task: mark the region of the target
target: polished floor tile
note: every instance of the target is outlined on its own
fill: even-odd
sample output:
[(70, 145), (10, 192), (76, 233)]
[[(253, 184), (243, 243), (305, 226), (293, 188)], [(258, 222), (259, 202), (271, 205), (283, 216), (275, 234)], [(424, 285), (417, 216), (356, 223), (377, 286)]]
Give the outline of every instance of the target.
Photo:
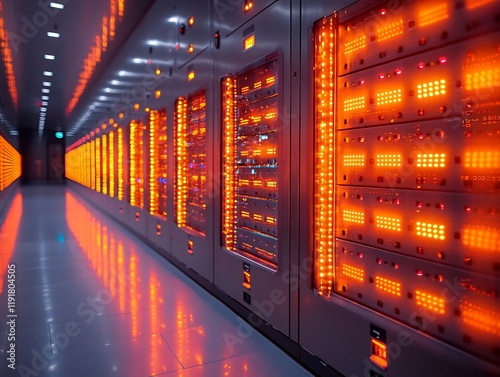
[(73, 377), (225, 376), (252, 377), (279, 376), (311, 376), (306, 371), (222, 304), (140, 240), (66, 188), (65, 187), (22, 187), (0, 221), (0, 318), (6, 316), (8, 309), (6, 279), (7, 265), (16, 263), (16, 342), (17, 372), (7, 368), (8, 336), (9, 327), (6, 321), (0, 320), (0, 376)]

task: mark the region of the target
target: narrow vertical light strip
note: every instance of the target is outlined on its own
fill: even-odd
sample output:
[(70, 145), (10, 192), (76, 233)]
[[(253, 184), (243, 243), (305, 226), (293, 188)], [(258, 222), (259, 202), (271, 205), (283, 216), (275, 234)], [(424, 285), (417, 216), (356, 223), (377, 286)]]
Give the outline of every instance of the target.
[(315, 261), (315, 286), (319, 295), (329, 297), (333, 287), (334, 271), (334, 165), (334, 136), (335, 132), (334, 125), (334, 79), (335, 71), (334, 52), (335, 38), (333, 17), (321, 19), (315, 28), (315, 112), (316, 116), (315, 125), (315, 156), (316, 156), (314, 177), (315, 251), (314, 257)]
[(90, 160), (91, 176), (90, 174), (91, 182), (91, 187), (89, 187), (93, 190), (96, 190), (96, 170), (95, 149), (95, 140), (91, 140), (90, 145)]
[(149, 207), (149, 211), (152, 215), (156, 214), (156, 211), (158, 203), (158, 184), (156, 178), (156, 172), (157, 166), (156, 155), (157, 127), (158, 111), (150, 111), (149, 116), (149, 134), (150, 138), (149, 159), (149, 194), (150, 200)]
[(187, 162), (186, 139), (187, 104), (186, 98), (179, 97), (176, 102), (175, 118), (174, 122), (175, 126), (175, 144), (176, 162), (175, 199), (175, 216), (178, 227), (182, 227), (186, 225), (186, 203), (187, 195), (186, 166)]
[(96, 192), (101, 193), (102, 174), (101, 155), (101, 140), (100, 138), (96, 138), (95, 143), (95, 155), (96, 177), (95, 176), (96, 183)]
[(118, 182), (117, 193), (119, 201), (123, 201), (124, 197), (124, 179), (123, 160), (124, 156), (123, 137), (123, 129), (118, 127), (117, 150), (117, 166)]
[(115, 135), (113, 130), (109, 134), (109, 194), (110, 198), (114, 198), (115, 196), (115, 182), (116, 178), (115, 171)]
[(108, 148), (107, 135), (103, 135), (102, 138), (102, 191), (103, 195), (108, 195)]
[(223, 114), (223, 161), (224, 165), (223, 170), (223, 231), (226, 249), (236, 251), (236, 236), (235, 231), (237, 218), (236, 213), (237, 209), (236, 164), (235, 166), (236, 156), (236, 149), (235, 145), (237, 130), (235, 109), (236, 85), (236, 80), (232, 77), (228, 77), (223, 80), (222, 84), (223, 100), (222, 98)]
[(130, 197), (129, 201), (132, 207), (137, 205), (136, 198), (137, 185), (136, 178), (137, 169), (136, 142), (136, 136), (137, 124), (134, 120), (130, 124), (130, 141), (129, 145), (130, 149), (130, 176), (129, 180), (130, 190)]

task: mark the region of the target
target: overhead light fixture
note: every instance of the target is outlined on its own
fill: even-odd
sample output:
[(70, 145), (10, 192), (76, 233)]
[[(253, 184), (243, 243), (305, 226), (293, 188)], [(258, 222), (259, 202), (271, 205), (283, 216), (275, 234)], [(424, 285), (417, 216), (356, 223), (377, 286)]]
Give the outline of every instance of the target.
[(46, 101), (42, 101), (42, 105), (44, 106), (48, 106), (48, 102)]
[(44, 57), (46, 60), (55, 60), (55, 56), (53, 55), (45, 54)]
[(111, 83), (113, 85), (118, 85), (120, 82), (117, 80), (112, 80)]
[(49, 96), (43, 96), (40, 98), (44, 101), (48, 101), (49, 100)]
[(119, 76), (124, 76), (128, 73), (127, 72), (122, 70), (122, 71), (119, 72)]
[(56, 32), (47, 32), (47, 36), (53, 38), (59, 38), (60, 36), (60, 34)]
[(179, 18), (174, 16), (172, 17), (170, 17), (167, 21), (171, 23), (177, 23), (179, 20)]
[(138, 64), (147, 63), (147, 61), (148, 60), (139, 58), (135, 58), (131, 61), (133, 61), (133, 63)]
[(50, 94), (48, 93), (50, 93), (50, 89), (48, 89), (44, 88), (43, 90), (42, 88), (42, 93)]
[(56, 2), (51, 2), (50, 5), (52, 8), (60, 9), (64, 9), (64, 5)]
[(108, 99), (108, 97), (104, 96), (100, 96), (99, 99), (100, 101), (104, 101)]
[(49, 82), (43, 82), (43, 86), (50, 87), (51, 85), (51, 83)]
[(43, 107), (41, 107), (40, 110), (42, 112), (46, 112), (47, 110), (47, 108)]
[(49, 71), (45, 71), (43, 72), (44, 76), (51, 77), (53, 76), (53, 72)]
[(146, 43), (150, 46), (159, 46), (160, 44), (161, 43), (157, 40), (150, 40)]

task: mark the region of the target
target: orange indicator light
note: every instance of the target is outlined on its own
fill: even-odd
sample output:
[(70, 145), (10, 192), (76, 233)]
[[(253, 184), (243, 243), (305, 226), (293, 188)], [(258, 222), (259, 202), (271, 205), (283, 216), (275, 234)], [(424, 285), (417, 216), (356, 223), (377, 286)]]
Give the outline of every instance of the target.
[(255, 43), (255, 37), (254, 35), (250, 35), (250, 36), (244, 39), (244, 51), (245, 51), (253, 47), (254, 47)]

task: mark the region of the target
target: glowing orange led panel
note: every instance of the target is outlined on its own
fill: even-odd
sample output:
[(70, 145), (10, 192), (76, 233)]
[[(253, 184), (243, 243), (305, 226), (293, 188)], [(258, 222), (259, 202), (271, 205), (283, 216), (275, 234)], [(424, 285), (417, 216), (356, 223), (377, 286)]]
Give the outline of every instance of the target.
[(360, 281), (364, 281), (364, 270), (347, 264), (342, 264), (342, 274), (347, 277)]
[(391, 104), (398, 103), (402, 101), (402, 90), (400, 89), (395, 89), (393, 90), (387, 91), (379, 93), (376, 94), (376, 104), (379, 106)]
[(443, 168), (447, 165), (445, 165), (446, 161), (446, 154), (418, 154), (417, 157), (416, 166), (418, 167), (431, 168)]
[(490, 251), (500, 251), (500, 229), (484, 227), (480, 226), (474, 227), (468, 227), (463, 229), (461, 239), (463, 245), (468, 246), (474, 248), (482, 249)]
[(7, 84), (8, 89), (15, 109), (19, 108), (18, 107), (18, 95), (17, 84), (14, 70), (12, 49), (11, 49), (10, 45), (13, 40), (9, 35), (6, 29), (5, 22), (2, 14), (3, 10), (2, 7), (2, 3), (0, 3), (0, 43), (2, 52), (1, 56), (4, 63), (5, 69), (5, 73)]
[(364, 218), (364, 213), (362, 212), (347, 210), (343, 210), (342, 215), (342, 217), (343, 221), (356, 223), (360, 224), (364, 224), (365, 223)]
[(445, 229), (444, 225), (441, 225), (421, 222), (417, 222), (415, 229), (416, 233), (418, 236), (430, 238), (438, 240), (445, 240)]
[(345, 54), (347, 55), (363, 48), (366, 47), (366, 36), (362, 36), (358, 38), (357, 38), (345, 43), (344, 48)]
[(364, 96), (354, 98), (345, 100), (344, 103), (344, 111), (347, 112), (356, 110), (363, 109), (366, 107), (366, 103), (365, 98)]
[(143, 165), (144, 157), (144, 127), (142, 123), (143, 122), (131, 121), (130, 126), (130, 169), (129, 167), (130, 174), (129, 178), (130, 188), (130, 196), (129, 198), (131, 206), (136, 206), (140, 208), (144, 208), (144, 163)]
[(123, 129), (118, 127), (117, 132), (117, 197), (120, 202), (124, 199), (124, 182), (123, 157), (124, 150), (123, 141)]
[(377, 40), (380, 41), (386, 40), (402, 34), (403, 32), (403, 21), (404, 20), (400, 19), (396, 21), (384, 26), (377, 29)]
[(108, 144), (107, 135), (103, 135), (102, 138), (102, 191), (103, 195), (108, 195), (108, 153), (107, 155)]
[(370, 357), (370, 360), (378, 366), (383, 369), (387, 369), (388, 365), (388, 355), (387, 348), (386, 344), (385, 344), (381, 342), (376, 339), (372, 338), (371, 349), (372, 349), (372, 353)]
[(415, 299), (418, 306), (421, 306), (431, 311), (435, 312), (439, 314), (445, 314), (445, 303), (444, 299), (438, 297), (421, 291), (416, 290)]
[(500, 151), (496, 150), (485, 150), (481, 151), (469, 151), (465, 153), (464, 158), (464, 166), (467, 168), (496, 169), (500, 168)]
[(376, 276), (375, 280), (375, 284), (376, 288), (388, 293), (390, 293), (397, 296), (401, 296), (401, 284), (397, 282), (384, 278), (377, 276)]
[(426, 4), (418, 14), (418, 23), (417, 21), (418, 26), (424, 26), (432, 24), (447, 19), (449, 16), (448, 3), (439, 3), (435, 5), (430, 7)]
[(376, 166), (379, 167), (400, 167), (402, 162), (402, 156), (398, 154), (384, 154), (382, 155), (377, 155), (376, 158)]
[(248, 37), (244, 39), (244, 49), (245, 51), (253, 47), (254, 47), (255, 43), (255, 34), (254, 36), (253, 34)]
[(471, 73), (465, 74), (465, 90), (474, 90), (490, 88), (495, 88), (500, 86), (500, 68), (492, 68), (480, 71)]
[(424, 98), (429, 98), (438, 96), (446, 94), (446, 80), (443, 79), (431, 81), (417, 85), (417, 98), (421, 99)]
[(497, 311), (493, 310), (489, 310), (464, 300), (460, 305), (461, 311), (461, 315), (464, 323), (470, 326), (493, 335), (500, 336), (500, 315)]
[(96, 137), (95, 142), (95, 163), (96, 175), (95, 179), (96, 183), (96, 192), (100, 193), (101, 191), (102, 176), (101, 171), (102, 167), (101, 162), (101, 139)]
[(182, 227), (186, 225), (186, 216), (187, 218), (186, 204), (188, 192), (187, 181), (186, 177), (187, 173), (187, 100), (183, 97), (179, 97), (176, 102), (175, 118), (174, 123), (175, 127), (174, 131), (175, 137), (174, 142), (174, 146), (176, 158), (175, 201), (175, 218), (178, 226)]
[(115, 196), (116, 183), (115, 182), (116, 178), (115, 167), (115, 134), (112, 130), (109, 135), (109, 196), (112, 198), (116, 197)]
[(401, 231), (401, 220), (397, 218), (388, 217), (384, 216), (376, 216), (376, 227), (384, 229), (392, 230), (397, 231)]
[(362, 167), (360, 166), (365, 166), (365, 156), (363, 155), (344, 155), (343, 158), (343, 166), (347, 167), (352, 166), (357, 166)]

